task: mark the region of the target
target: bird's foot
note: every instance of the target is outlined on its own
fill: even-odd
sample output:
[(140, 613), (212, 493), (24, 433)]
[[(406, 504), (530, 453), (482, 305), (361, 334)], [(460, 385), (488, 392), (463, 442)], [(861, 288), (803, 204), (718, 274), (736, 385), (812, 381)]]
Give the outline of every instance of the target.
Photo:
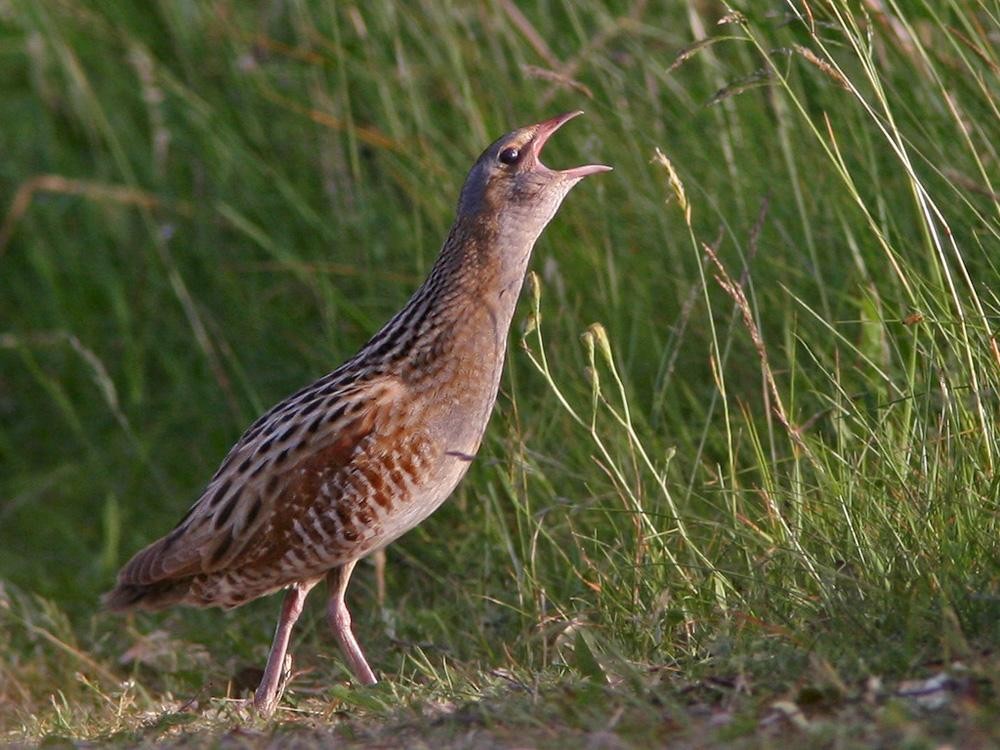
[(276, 708), (291, 677), (292, 661), (291, 655), (285, 654), (280, 673), (273, 678), (266, 674), (254, 694), (253, 707), (260, 714), (266, 717), (271, 715)]
[(358, 655), (361, 659), (351, 658), (348, 659), (350, 667), (356, 677), (363, 686), (373, 686), (378, 684), (378, 680), (359, 650)]

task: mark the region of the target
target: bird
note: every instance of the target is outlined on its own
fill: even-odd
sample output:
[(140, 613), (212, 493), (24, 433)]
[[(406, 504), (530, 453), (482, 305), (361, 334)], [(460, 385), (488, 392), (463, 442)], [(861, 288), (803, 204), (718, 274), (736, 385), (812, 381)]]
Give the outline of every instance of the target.
[(286, 590), (266, 665), (251, 704), (260, 714), (271, 715), (279, 703), (290, 674), (289, 638), (310, 590), (325, 578), (328, 586), (327, 620), (350, 671), (363, 686), (378, 682), (353, 632), (344, 594), (357, 561), (381, 549), (431, 515), (457, 487), (478, 451), (497, 398), (511, 321), (535, 243), (568, 194), (585, 177), (612, 169), (598, 163), (557, 171), (541, 163), (541, 152), (549, 137), (581, 111), (573, 111), (506, 133), (478, 156), (462, 187), (453, 224), (426, 279), (406, 303), (354, 356), (326, 375), (283, 400), (257, 419), (233, 446), (194, 504), (171, 531), (138, 552), (119, 572), (115, 587), (102, 598), (109, 611), (160, 610), (175, 605), (233, 608), (277, 591)]

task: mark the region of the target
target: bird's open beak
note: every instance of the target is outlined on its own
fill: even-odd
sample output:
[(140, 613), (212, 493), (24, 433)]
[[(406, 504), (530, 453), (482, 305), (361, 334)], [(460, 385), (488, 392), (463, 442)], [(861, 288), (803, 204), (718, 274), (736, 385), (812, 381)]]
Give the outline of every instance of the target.
[(551, 170), (541, 162), (540, 156), (542, 149), (552, 134), (568, 121), (584, 113), (578, 110), (563, 114), (540, 123), (535, 126), (535, 134), (528, 146), (538, 168), (554, 172), (567, 179), (580, 179), (589, 175), (613, 170), (610, 166), (595, 164), (587, 165), (565, 170)]

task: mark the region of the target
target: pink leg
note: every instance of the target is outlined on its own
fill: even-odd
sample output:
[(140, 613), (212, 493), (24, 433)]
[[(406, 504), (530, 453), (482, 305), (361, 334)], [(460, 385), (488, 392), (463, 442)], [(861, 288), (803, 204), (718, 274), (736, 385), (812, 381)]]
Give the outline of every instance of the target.
[(269, 715), (275, 710), (291, 671), (291, 657), (286, 654), (292, 628), (301, 614), (307, 594), (317, 584), (320, 578), (296, 583), (291, 586), (286, 594), (262, 680), (255, 692), (253, 702), (254, 706), (261, 714)]
[(362, 651), (353, 634), (351, 627), (351, 617), (344, 600), (344, 595), (352, 572), (357, 561), (352, 561), (330, 571), (327, 576), (330, 597), (327, 610), (328, 621), (333, 632), (338, 641), (348, 666), (357, 679), (364, 685), (375, 685), (377, 681), (364, 656)]

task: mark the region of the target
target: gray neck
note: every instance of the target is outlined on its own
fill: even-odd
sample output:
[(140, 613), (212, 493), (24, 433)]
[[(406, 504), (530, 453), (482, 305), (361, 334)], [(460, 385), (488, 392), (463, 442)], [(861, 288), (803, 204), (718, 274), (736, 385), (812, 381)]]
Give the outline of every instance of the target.
[(456, 220), (428, 276), (403, 309), (372, 338), (359, 354), (388, 366), (419, 353), (433, 340), (443, 337), (479, 336), (468, 328), (483, 317), (473, 314), (475, 308), (488, 308), (490, 335), (495, 338), (492, 349), (502, 356), (518, 296), (524, 280), (533, 245), (540, 231), (536, 232), (503, 232), (497, 222), (475, 216)]

